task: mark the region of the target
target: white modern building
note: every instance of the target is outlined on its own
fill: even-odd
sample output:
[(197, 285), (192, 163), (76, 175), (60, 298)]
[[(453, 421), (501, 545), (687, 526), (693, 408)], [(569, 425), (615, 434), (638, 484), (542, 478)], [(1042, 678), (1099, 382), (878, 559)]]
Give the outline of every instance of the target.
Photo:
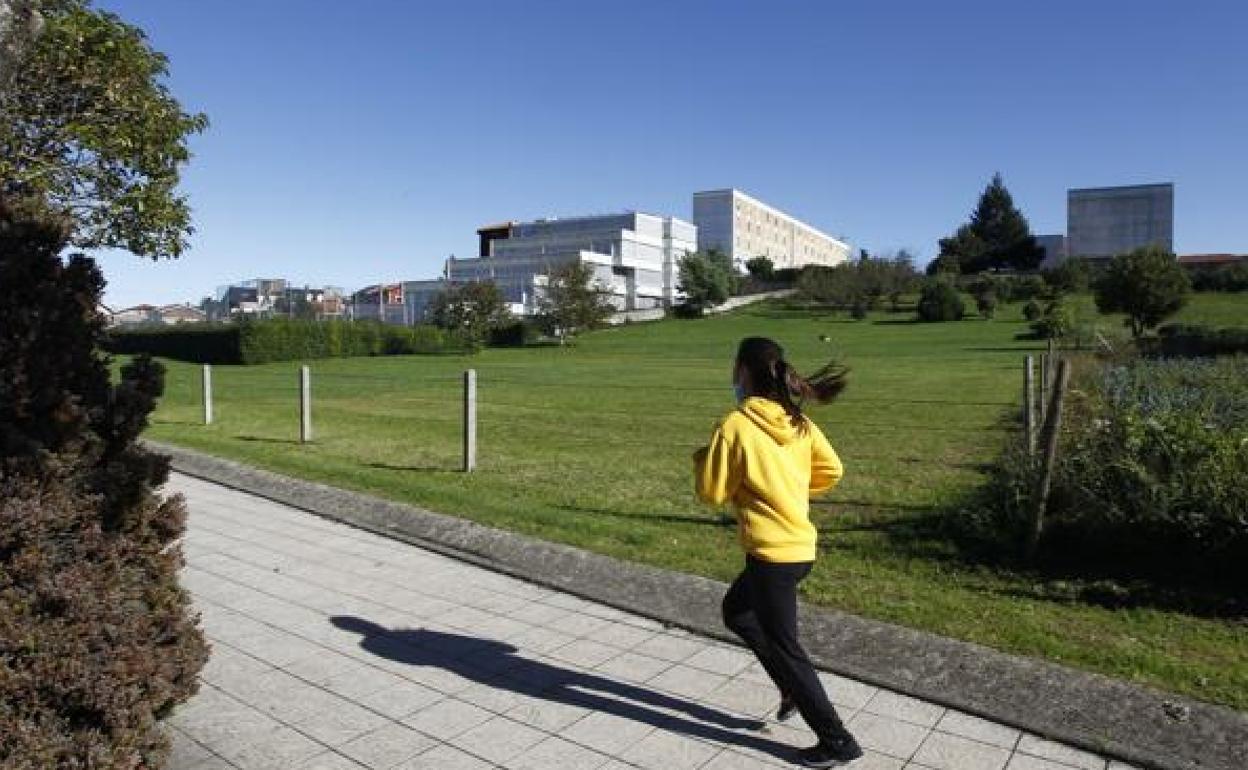
[(729, 255), (739, 267), (754, 257), (768, 257), (778, 269), (799, 268), (809, 264), (831, 266), (844, 262), (852, 252), (850, 245), (736, 189), (723, 189), (698, 192), (693, 194), (693, 221), (697, 228), (699, 250), (716, 249)]
[(518, 222), (506, 222), (479, 228), (479, 257), (447, 260), (445, 275), (452, 284), (492, 280), (519, 314), (531, 314), (537, 310), (537, 298), (546, 275), (554, 268), (576, 262), (592, 266), (596, 282), (608, 293), (614, 305), (623, 311), (671, 306), (675, 302), (679, 258), (697, 249), (697, 227), (681, 219), (631, 211), (627, 213)]
[(1145, 246), (1156, 245), (1173, 252), (1174, 188), (1172, 183), (1077, 189), (1068, 190), (1066, 256), (1096, 259), (1106, 259)]

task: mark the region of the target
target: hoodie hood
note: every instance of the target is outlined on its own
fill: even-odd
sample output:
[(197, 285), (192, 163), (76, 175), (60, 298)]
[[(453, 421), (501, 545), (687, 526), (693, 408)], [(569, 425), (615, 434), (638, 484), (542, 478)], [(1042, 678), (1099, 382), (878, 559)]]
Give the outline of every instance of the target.
[(780, 445), (786, 445), (797, 439), (799, 431), (793, 424), (792, 418), (779, 403), (763, 397), (751, 396), (742, 401), (738, 408), (755, 425), (770, 436)]

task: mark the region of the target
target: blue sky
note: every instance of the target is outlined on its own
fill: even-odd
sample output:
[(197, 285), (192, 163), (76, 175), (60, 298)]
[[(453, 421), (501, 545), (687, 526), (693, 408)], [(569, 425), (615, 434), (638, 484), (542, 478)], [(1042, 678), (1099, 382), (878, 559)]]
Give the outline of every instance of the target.
[(473, 255), (477, 226), (492, 221), (637, 209), (689, 218), (694, 190), (735, 186), (870, 251), (908, 248), (926, 261), (969, 212), (992, 173), (999, 170), (1037, 233), (1064, 231), (1066, 188), (1166, 181), (1176, 183), (1176, 250), (1248, 252), (1248, 2), (844, 2), (829, 0), (619, 2), (522, 0), (432, 2), (287, 0), (97, 0), (144, 29), (171, 61), (171, 87), (187, 108), (207, 112), (213, 125), (193, 142), (194, 158), (183, 176), (198, 227), (189, 254), (157, 264), (122, 253), (102, 254), (110, 305), (197, 300), (230, 280), (266, 275), (353, 288), (382, 279), (434, 277), (447, 254)]

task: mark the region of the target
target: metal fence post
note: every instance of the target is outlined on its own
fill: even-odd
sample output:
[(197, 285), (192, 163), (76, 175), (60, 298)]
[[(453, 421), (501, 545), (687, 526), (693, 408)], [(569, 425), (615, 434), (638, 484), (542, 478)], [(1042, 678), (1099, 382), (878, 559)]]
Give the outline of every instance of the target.
[(312, 441), (311, 398), (310, 368), (305, 365), (300, 368), (299, 384), (300, 396), (300, 442), (305, 443)]
[(203, 419), (204, 425), (211, 425), (213, 421), (212, 387), (211, 368), (209, 364), (202, 365), (202, 393)]
[(477, 392), (476, 371), (471, 369), (464, 372), (464, 385), (463, 466), (464, 472), (471, 472), (476, 469), (477, 439), (476, 427), (477, 419), (476, 398)]

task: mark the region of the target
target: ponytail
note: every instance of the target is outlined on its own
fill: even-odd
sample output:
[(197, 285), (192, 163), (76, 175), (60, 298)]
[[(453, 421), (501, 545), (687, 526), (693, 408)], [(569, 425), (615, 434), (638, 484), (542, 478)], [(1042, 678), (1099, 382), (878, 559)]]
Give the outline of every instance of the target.
[(801, 408), (808, 399), (824, 405), (836, 398), (846, 388), (848, 369), (833, 360), (808, 377), (803, 377), (784, 357), (783, 349), (775, 342), (766, 338), (754, 337), (743, 340), (738, 351), (737, 364), (745, 368), (750, 376), (753, 389), (757, 394), (774, 400), (783, 407), (797, 429), (804, 433), (808, 427), (808, 423)]

